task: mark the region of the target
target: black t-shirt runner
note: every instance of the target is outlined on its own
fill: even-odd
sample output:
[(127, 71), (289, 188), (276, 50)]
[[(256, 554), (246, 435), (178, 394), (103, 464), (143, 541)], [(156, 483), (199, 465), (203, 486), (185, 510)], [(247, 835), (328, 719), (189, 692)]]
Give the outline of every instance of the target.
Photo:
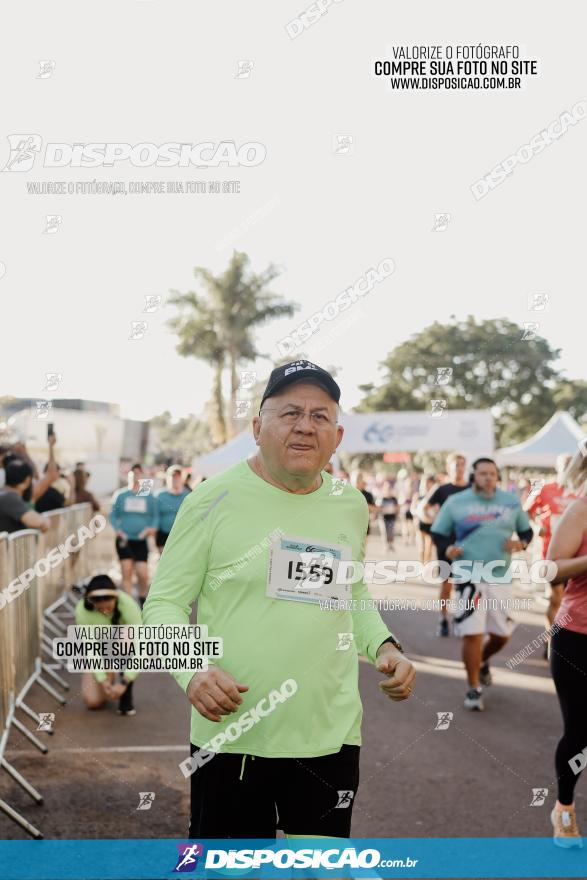
[[(433, 493), (428, 500), (428, 505), (438, 505), (439, 509), (449, 497), (462, 491), (470, 487), (468, 484), (462, 485), (458, 485), (450, 483), (446, 483), (440, 485)], [(450, 562), (445, 555), (445, 549), (453, 541), (454, 535), (450, 538), (443, 541), (444, 546), (436, 545), (437, 557), (439, 561)], [(438, 538), (435, 538), (435, 544)]]
[(462, 485), (458, 485), (450, 483), (446, 483), (439, 486), (433, 493), (428, 500), (428, 505), (433, 506), (437, 505), (441, 507), (447, 499), (452, 495), (469, 488), (469, 484)]

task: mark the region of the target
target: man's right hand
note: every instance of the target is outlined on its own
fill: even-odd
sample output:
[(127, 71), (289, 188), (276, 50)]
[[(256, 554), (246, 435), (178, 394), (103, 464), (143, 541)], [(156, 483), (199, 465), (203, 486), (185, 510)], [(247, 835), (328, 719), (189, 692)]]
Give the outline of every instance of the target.
[(463, 548), (456, 545), (449, 545), (445, 552), (446, 557), (452, 561), (458, 557), (462, 556), (464, 552)]
[(242, 702), (240, 694), (248, 690), (250, 686), (238, 683), (228, 672), (212, 665), (208, 670), (196, 673), (192, 678), (187, 689), (187, 695), (191, 703), (204, 718), (216, 722), (221, 722), (221, 716), (230, 714), (236, 711)]

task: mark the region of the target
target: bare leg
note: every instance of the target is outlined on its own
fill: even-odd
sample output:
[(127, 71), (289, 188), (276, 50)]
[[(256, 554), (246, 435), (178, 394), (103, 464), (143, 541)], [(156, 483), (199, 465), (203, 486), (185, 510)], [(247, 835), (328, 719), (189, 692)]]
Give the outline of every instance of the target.
[(480, 684), (479, 677), (479, 673), (481, 662), (483, 638), (483, 634), (476, 634), (463, 636), (462, 657), (466, 669), (468, 682), (471, 688), (478, 688)]
[(502, 649), (509, 640), (510, 636), (503, 636), (489, 633), (487, 642), (485, 644), (482, 651), (482, 661), (483, 663), (487, 662), (489, 658)]
[(136, 562), (135, 565), (139, 589), (139, 596), (144, 599), (147, 595), (149, 587), (148, 566), (147, 562)]
[(134, 560), (130, 559), (124, 559), (120, 561), (122, 577), (122, 584), (124, 591), (130, 595), (132, 594)]
[(426, 564), (431, 561), (432, 557), (432, 540), (430, 534), (426, 533), (423, 533), (423, 563)]
[(100, 708), (105, 704), (107, 699), (101, 684), (97, 681), (92, 673), (84, 672), (82, 675), (81, 689), (82, 697), (88, 709), (96, 709)]
[(440, 612), (441, 616), (448, 618), (448, 611), (447, 604), (451, 598), (452, 586), (451, 581), (447, 580), (442, 583), (440, 590), (440, 606), (441, 604)]

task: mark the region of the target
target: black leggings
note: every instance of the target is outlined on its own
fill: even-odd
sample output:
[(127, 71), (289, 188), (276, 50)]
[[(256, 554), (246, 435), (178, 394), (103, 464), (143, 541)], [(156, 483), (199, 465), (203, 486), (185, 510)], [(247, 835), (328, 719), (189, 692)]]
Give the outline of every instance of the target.
[(551, 668), (564, 722), (564, 733), (558, 744), (555, 755), (555, 764), (558, 781), (558, 799), (561, 804), (568, 805), (573, 803), (574, 789), (580, 773), (575, 773), (569, 763), (571, 759), (583, 751), (587, 746), (587, 715), (585, 703), (585, 696), (587, 688), (587, 635), (562, 628), (554, 634), (551, 641)]

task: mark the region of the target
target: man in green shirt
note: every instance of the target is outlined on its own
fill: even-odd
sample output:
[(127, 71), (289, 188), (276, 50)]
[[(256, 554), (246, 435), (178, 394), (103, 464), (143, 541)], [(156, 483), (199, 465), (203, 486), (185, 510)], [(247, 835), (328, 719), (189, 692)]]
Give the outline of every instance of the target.
[(396, 702), (411, 694), (416, 671), (373, 607), (365, 583), (345, 583), (341, 573), (345, 561), (363, 561), (369, 513), (361, 492), (322, 471), (344, 436), (338, 420), (339, 387), (328, 372), (307, 361), (299, 361), (273, 369), (253, 427), (258, 453), (199, 486), (180, 507), (143, 612), (144, 624), (188, 623), (192, 602), (198, 601), (198, 624), (208, 626), (208, 636), (223, 639), (223, 656), (205, 671), (173, 673), (192, 704), (191, 757), (181, 764), (184, 774), (191, 776), (192, 813), (189, 837), (274, 838), (278, 827), (288, 836), (350, 836), (350, 820), (357, 789), (362, 710), (358, 686), (358, 654), (366, 656), (387, 678), (379, 684), (383, 693)]

